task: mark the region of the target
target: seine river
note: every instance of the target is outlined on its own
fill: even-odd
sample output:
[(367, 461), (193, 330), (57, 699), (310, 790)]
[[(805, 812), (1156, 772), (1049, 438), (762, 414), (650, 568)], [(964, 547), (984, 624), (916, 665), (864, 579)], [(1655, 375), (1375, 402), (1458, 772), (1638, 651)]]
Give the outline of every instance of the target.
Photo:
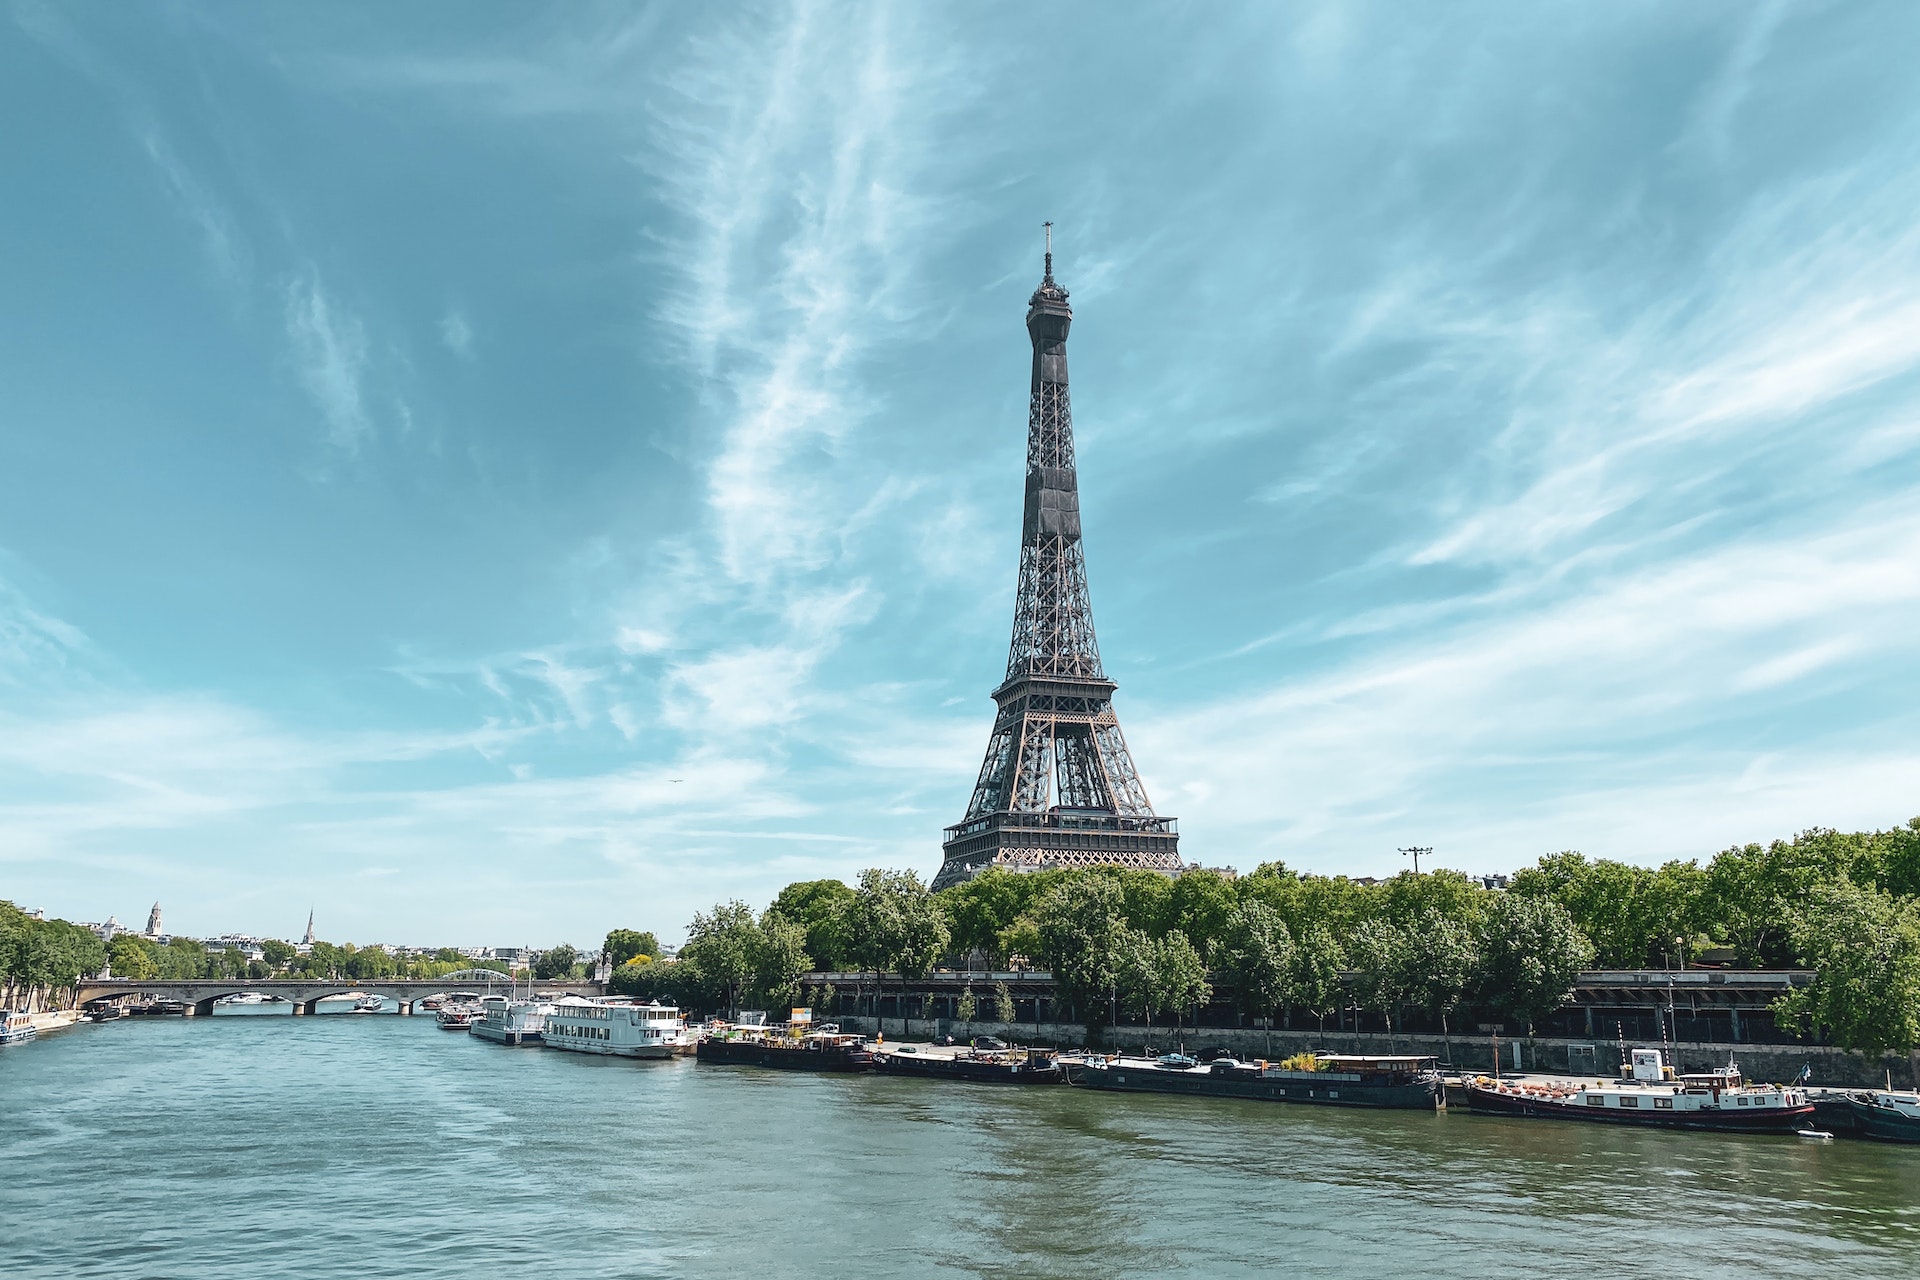
[(429, 1017), (142, 1019), (78, 1028), (0, 1052), (0, 1242), (8, 1277), (404, 1277), (1071, 1276), (1403, 1276), (1912, 1277), (1920, 1273), (1920, 1148), (1637, 1133), (1451, 1115), (1369, 1114), (863, 1078), (818, 1078), (674, 1061), (644, 1064), (497, 1046), (439, 1030)]

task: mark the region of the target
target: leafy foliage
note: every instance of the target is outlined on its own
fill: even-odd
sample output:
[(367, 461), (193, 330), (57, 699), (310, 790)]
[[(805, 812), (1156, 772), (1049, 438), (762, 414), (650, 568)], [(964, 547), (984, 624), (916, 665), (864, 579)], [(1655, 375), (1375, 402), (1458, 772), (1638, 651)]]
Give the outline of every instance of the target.
[(617, 969), (638, 957), (659, 958), (662, 949), (654, 933), (618, 928), (608, 933), (603, 943), (603, 949), (611, 965)]
[(1920, 1043), (1920, 912), (1912, 901), (1901, 902), (1883, 891), (1835, 878), (1816, 886), (1788, 924), (1792, 946), (1817, 975), (1810, 985), (1796, 989), (1776, 1003), (1776, 1012), (1789, 1021), (1806, 1020), (1841, 1046), (1874, 1055), (1890, 1050), (1907, 1053)]

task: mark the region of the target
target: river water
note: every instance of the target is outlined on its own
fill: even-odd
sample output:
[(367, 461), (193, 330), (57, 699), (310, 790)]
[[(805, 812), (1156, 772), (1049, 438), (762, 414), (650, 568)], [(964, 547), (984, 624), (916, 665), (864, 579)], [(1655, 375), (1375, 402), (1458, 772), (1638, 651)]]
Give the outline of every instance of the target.
[(986, 1276), (1421, 1276), (1898, 1277), (1920, 1276), (1920, 1148), (1636, 1132), (1447, 1114), (1355, 1113), (1255, 1104), (783, 1074), (676, 1061), (639, 1063), (490, 1045), (418, 1017), (143, 1019), (76, 1028), (0, 1052), (0, 1241), (8, 1277), (457, 1277)]

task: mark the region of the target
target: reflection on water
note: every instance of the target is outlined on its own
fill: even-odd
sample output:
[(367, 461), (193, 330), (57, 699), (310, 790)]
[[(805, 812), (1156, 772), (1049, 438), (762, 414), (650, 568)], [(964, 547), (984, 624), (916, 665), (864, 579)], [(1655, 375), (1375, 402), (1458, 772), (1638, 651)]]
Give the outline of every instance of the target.
[(805, 1076), (503, 1048), (440, 1031), (429, 1017), (277, 1022), (138, 1019), (79, 1028), (0, 1056), (0, 1199), (12, 1275), (373, 1276), (921, 1276), (1521, 1276), (1651, 1269), (1664, 1277), (1910, 1276), (1920, 1271), (1920, 1148), (1627, 1131), (1448, 1115), (1342, 1113), (1245, 1103)]

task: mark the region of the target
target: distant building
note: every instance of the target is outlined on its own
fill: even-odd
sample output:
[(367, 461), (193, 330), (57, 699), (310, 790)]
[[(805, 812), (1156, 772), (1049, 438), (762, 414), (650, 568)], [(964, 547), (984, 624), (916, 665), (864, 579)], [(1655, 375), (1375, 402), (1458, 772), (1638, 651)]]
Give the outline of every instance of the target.
[(1503, 891), (1507, 889), (1509, 884), (1509, 877), (1504, 874), (1486, 874), (1474, 878), (1484, 888), (1490, 890)]
[(156, 901), (151, 909), (145, 932), (145, 937), (158, 939), (163, 933), (162, 911), (160, 903)]
[(106, 923), (88, 924), (82, 926), (90, 929), (105, 942), (109, 942), (119, 934), (127, 932), (124, 926), (120, 924), (114, 916), (110, 915)]
[(310, 907), (310, 913), (302, 943), (306, 947), (310, 948), (316, 940), (314, 929), (314, 914)]

